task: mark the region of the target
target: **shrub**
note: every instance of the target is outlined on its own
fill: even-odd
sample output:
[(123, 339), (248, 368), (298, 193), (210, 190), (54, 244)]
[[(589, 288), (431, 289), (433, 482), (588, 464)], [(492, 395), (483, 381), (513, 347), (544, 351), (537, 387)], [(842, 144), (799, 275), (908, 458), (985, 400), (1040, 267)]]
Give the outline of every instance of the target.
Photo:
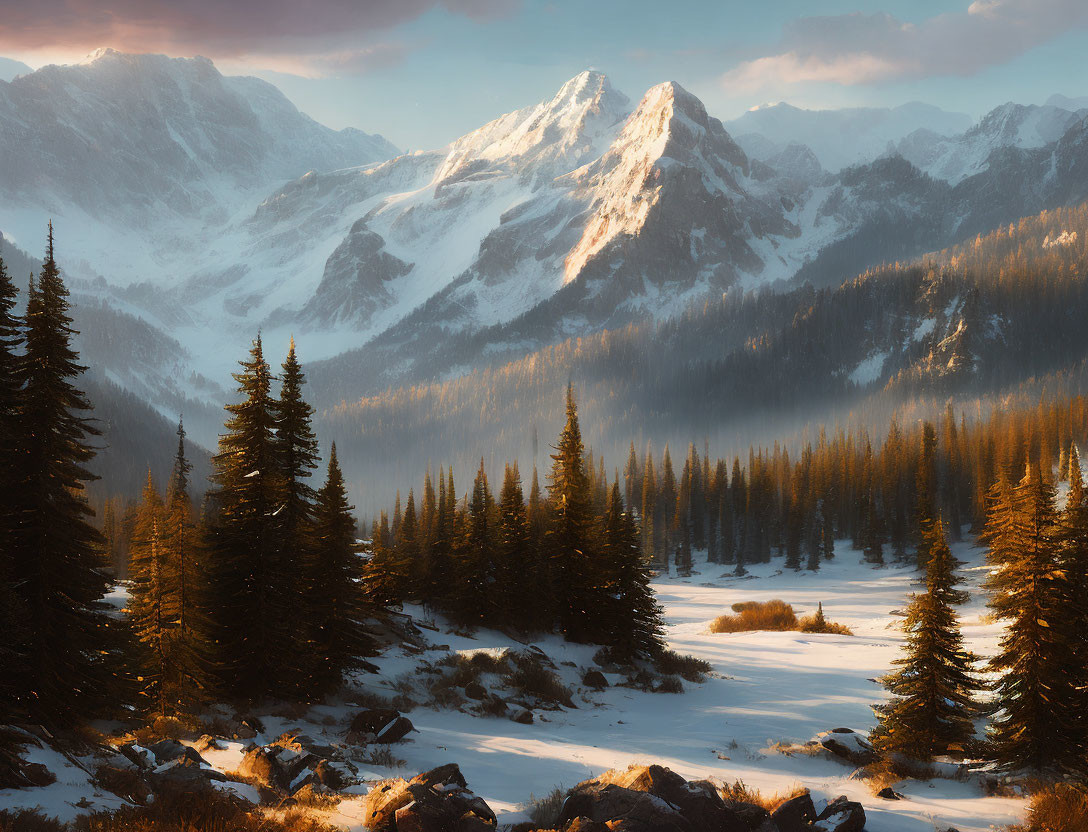
[(557, 825), (565, 798), (566, 792), (560, 785), (552, 789), (549, 793), (541, 797), (531, 794), (526, 802), (520, 805), (519, 809), (529, 817), (533, 825), (539, 829), (550, 828)]
[(733, 784), (725, 784), (718, 790), (722, 798), (726, 803), (745, 803), (759, 806), (770, 812), (786, 801), (805, 793), (809, 790), (799, 785), (793, 786), (784, 793), (775, 792), (772, 796), (764, 796), (758, 789), (754, 789), (737, 779)]
[(660, 693), (679, 694), (684, 692), (683, 684), (680, 678), (676, 676), (665, 676), (658, 684), (654, 691)]
[(680, 676), (687, 681), (694, 683), (702, 682), (704, 675), (712, 671), (713, 666), (708, 662), (693, 656), (682, 655), (670, 650), (663, 650), (656, 660), (656, 665), (659, 672), (666, 675)]
[[(241, 803), (226, 793), (211, 789), (199, 792), (159, 794), (154, 802), (145, 807), (125, 807), (115, 812), (99, 812), (79, 818), (74, 825), (75, 832), (333, 832), (330, 827), (301, 812), (290, 812), (279, 818), (266, 814), (261, 810)], [(17, 826), (13, 830), (39, 832), (33, 827)], [(41, 832), (51, 832), (58, 827), (41, 827)]]
[(506, 683), (523, 695), (535, 697), (544, 702), (560, 704), (569, 707), (574, 707), (570, 691), (565, 687), (557, 674), (545, 667), (537, 657), (532, 655), (516, 655), (514, 659), (514, 668), (505, 678)]
[(361, 759), (366, 764), (384, 768), (395, 769), (400, 768), (406, 765), (406, 761), (396, 757), (388, 746), (370, 746), (367, 755)]
[(764, 602), (743, 602), (731, 605), (736, 614), (720, 616), (710, 623), (710, 633), (730, 633), (754, 631), (800, 631), (808, 633), (823, 633), (843, 635), (852, 635), (851, 631), (845, 626), (828, 621), (823, 617), (822, 603), (815, 614), (798, 620), (792, 606), (780, 600), (776, 599)]
[(798, 622), (792, 606), (780, 600), (772, 600), (765, 602), (749, 602), (734, 605), (737, 614), (720, 616), (711, 623), (710, 628), (711, 633), (730, 633), (752, 631), (782, 631), (797, 630)]
[(64, 832), (64, 826), (55, 819), (46, 817), (37, 810), (0, 810), (0, 832)]
[(1034, 794), (1030, 801), (1026, 825), (1012, 827), (1011, 832), (1088, 832), (1088, 791), (1084, 785), (1060, 783), (1047, 786)]

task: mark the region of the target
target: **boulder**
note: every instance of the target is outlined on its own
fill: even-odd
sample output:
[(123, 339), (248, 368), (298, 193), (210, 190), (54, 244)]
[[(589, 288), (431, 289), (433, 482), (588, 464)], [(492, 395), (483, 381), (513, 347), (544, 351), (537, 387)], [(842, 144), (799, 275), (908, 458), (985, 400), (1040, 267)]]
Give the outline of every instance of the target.
[(535, 721), (532, 712), (526, 708), (517, 708), (510, 715), (511, 720), (517, 723), (526, 725), (531, 724)]
[(205, 734), (200, 737), (192, 746), (198, 753), (202, 753), (208, 750), (222, 750), (223, 747), (218, 738), (211, 735)]
[(469, 699), (478, 701), (482, 701), (488, 698), (488, 692), (480, 683), (473, 681), (464, 686), (464, 690), (465, 696)]
[(585, 673), (582, 680), (583, 685), (594, 690), (602, 690), (608, 687), (609, 683), (603, 673), (595, 669), (591, 669)]
[(855, 766), (869, 765), (877, 760), (878, 756), (873, 747), (865, 737), (851, 729), (843, 728), (839, 728), (819, 735), (817, 739), (821, 746), (835, 756)]
[(52, 784), (56, 782), (57, 778), (43, 763), (23, 762), (18, 768), (19, 782), (19, 787), (23, 786), (32, 787), (44, 787)]
[(898, 800), (902, 797), (889, 786), (883, 788), (879, 791), (878, 791), (876, 796), (888, 800)]
[(372, 832), (397, 832), (396, 821), (397, 810), (408, 805), (413, 799), (408, 790), (408, 783), (401, 779), (377, 783), (365, 797), (363, 825)]
[(448, 763), (422, 773), (413, 778), (411, 782), (432, 788), (437, 786), (467, 788), (467, 782), (456, 763)]
[(147, 745), (147, 750), (153, 755), (155, 763), (160, 765), (184, 755), (189, 748), (177, 740), (171, 739), (164, 739)]
[(199, 763), (190, 757), (183, 756), (157, 767), (150, 775), (150, 785), (155, 792), (165, 788), (174, 791), (202, 791), (212, 788), (212, 781), (226, 782), (225, 776), (203, 763)]
[(418, 775), (406, 784), (406, 790), (411, 798), (410, 802), (397, 809), (394, 815), (397, 832), (494, 832), (496, 821), (495, 815), (486, 803), (467, 789), (467, 783), (456, 764), (448, 764)]
[(287, 784), (282, 781), (282, 776), (275, 757), (268, 747), (258, 746), (246, 752), (237, 770), (238, 774), (266, 788), (284, 788)]
[(689, 782), (669, 769), (658, 765), (631, 767), (625, 772), (611, 774), (610, 780), (617, 785), (654, 795), (679, 810), (680, 814), (696, 829), (708, 832), (747, 832), (747, 827), (724, 802), (714, 785), (706, 781)]
[(590, 781), (588, 785), (582, 784), (571, 791), (564, 802), (560, 816), (560, 827), (578, 818), (604, 823), (614, 832), (694, 832), (692, 825), (669, 803), (651, 794), (611, 784), (603, 785)]
[(745, 826), (749, 832), (779, 832), (771, 818), (770, 812), (761, 806), (739, 801), (725, 801), (727, 805)]
[(351, 744), (362, 744), (366, 742), (389, 743), (398, 742), (415, 729), (410, 720), (393, 709), (369, 709), (360, 712), (352, 719), (347, 738)]
[(863, 832), (867, 818), (864, 809), (860, 803), (850, 800), (845, 796), (841, 796), (828, 803), (813, 825), (814, 829), (820, 832)]
[(328, 790), (337, 791), (341, 790), (345, 785), (343, 774), (336, 768), (329, 764), (327, 760), (322, 760), (313, 768), (313, 777), (315, 781)]
[(771, 814), (771, 819), (781, 832), (806, 832), (811, 824), (817, 820), (817, 814), (810, 794), (807, 791), (783, 802)]

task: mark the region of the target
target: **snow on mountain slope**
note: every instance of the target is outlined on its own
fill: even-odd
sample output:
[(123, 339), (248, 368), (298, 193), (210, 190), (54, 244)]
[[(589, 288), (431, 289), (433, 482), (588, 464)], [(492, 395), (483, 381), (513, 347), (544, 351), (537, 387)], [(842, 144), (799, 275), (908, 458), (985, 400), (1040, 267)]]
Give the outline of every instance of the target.
[(133, 55), (101, 49), (79, 65), (45, 67), (0, 86), (0, 228), (24, 247), (35, 247), (46, 218), (52, 217), (67, 228), (69, 244), (89, 260), (88, 273), (103, 271), (115, 283), (154, 278), (166, 263), (198, 249), (205, 236), (277, 184), (313, 169), (328, 169), (382, 160), (397, 152), (386, 140), (354, 130), (332, 131), (301, 114), (275, 87), (257, 79), (223, 77), (207, 58), (173, 59), (158, 55)]
[(0, 81), (9, 82), (20, 75), (29, 73), (33, 71), (29, 66), (19, 61), (4, 57), (0, 57)]
[(808, 144), (825, 169), (834, 172), (848, 166), (869, 161), (886, 152), (889, 147), (916, 130), (926, 129), (940, 135), (957, 135), (972, 126), (972, 119), (965, 114), (949, 112), (927, 104), (912, 102), (893, 108), (847, 108), (832, 110), (808, 110), (781, 103), (756, 108), (724, 124), (740, 145), (751, 157), (764, 161), (793, 142)]
[(902, 139), (896, 147), (896, 152), (933, 177), (955, 184), (986, 169), (991, 153), (1002, 147), (1039, 148), (1056, 141), (1084, 114), (1050, 105), (1039, 106), (1008, 103), (992, 110), (976, 125), (961, 135), (952, 137), (940, 136), (928, 130), (919, 130)]

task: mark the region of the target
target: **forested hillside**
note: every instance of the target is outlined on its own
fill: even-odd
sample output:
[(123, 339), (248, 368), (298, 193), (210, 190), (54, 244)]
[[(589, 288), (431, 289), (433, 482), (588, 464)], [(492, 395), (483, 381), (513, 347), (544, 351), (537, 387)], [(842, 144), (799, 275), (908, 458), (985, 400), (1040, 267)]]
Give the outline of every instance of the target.
[[(1088, 311), (1088, 205), (1033, 216), (965, 244), (910, 263), (895, 263), (868, 272), (833, 289), (799, 288), (785, 294), (732, 292), (659, 325), (643, 324), (562, 342), (516, 361), (443, 382), (398, 389), (326, 410), (319, 417), (324, 431), (342, 441), (344, 465), (350, 471), (376, 472), (377, 481), (407, 488), (407, 477), (438, 458), (472, 469), (483, 454), (494, 476), (503, 457), (539, 463), (542, 451), (538, 436), (554, 435), (561, 423), (560, 390), (572, 380), (590, 426), (586, 440), (614, 465), (625, 455), (627, 443), (709, 441), (719, 453), (743, 452), (749, 443), (798, 433), (807, 425), (840, 421), (879, 425), (898, 409), (931, 401), (930, 415), (949, 397), (966, 402), (1016, 388), (1034, 378), (1079, 366), (1088, 345), (1088, 331), (1082, 323)], [(361, 508), (374, 507), (373, 481), (357, 496)]]

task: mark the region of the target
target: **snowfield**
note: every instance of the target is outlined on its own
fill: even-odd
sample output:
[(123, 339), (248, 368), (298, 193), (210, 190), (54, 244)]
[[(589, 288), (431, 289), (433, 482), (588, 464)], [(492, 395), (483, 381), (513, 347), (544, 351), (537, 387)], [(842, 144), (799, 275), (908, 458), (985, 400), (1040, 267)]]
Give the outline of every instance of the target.
[[(740, 780), (768, 794), (799, 784), (811, 789), (817, 808), (842, 793), (864, 804), (869, 832), (980, 832), (1020, 821), (1025, 806), (1021, 799), (986, 797), (973, 781), (907, 782), (896, 787), (904, 796), (898, 802), (873, 797), (866, 783), (852, 776), (853, 768), (823, 755), (788, 754), (775, 746), (806, 743), (822, 732), (843, 726), (867, 733), (875, 721), (870, 706), (884, 695), (874, 680), (889, 670), (903, 640), (891, 611), (904, 608), (918, 573), (910, 567), (871, 568), (860, 563), (860, 554), (839, 541), (836, 559), (824, 562), (818, 573), (782, 571), (774, 564), (754, 566), (746, 577), (734, 577), (730, 567), (701, 563), (692, 577), (660, 576), (654, 583), (665, 612), (670, 648), (709, 661), (715, 669), (702, 685), (685, 682), (683, 694), (646, 693), (615, 685), (622, 677), (606, 673), (612, 687), (594, 692), (579, 685), (596, 649), (550, 637), (537, 641), (574, 693), (575, 709), (535, 710), (533, 725), (422, 706), (408, 714), (418, 731), (388, 749), (405, 763), (393, 769), (363, 764), (359, 776), (368, 781), (414, 774), (446, 762), (458, 762), (472, 790), (495, 810), (501, 826), (527, 819), (519, 807), (528, 799), (631, 763), (661, 763), (688, 779)], [(357, 682), (367, 690), (389, 696), (421, 677), (421, 660), (436, 661), (450, 651), (525, 649), (525, 645), (492, 630), (460, 635), (440, 622), (437, 631), (423, 630), (429, 649), (393, 648), (377, 660), (379, 674), (360, 673)], [(784, 632), (708, 633), (709, 622), (738, 602), (776, 599), (792, 604), (799, 617), (812, 612), (821, 601), (828, 619), (851, 627), (853, 636)], [(0, 792), (0, 808), (39, 806), (66, 819), (87, 808), (115, 808), (121, 801), (92, 787), (84, 775), (66, 762), (60, 782), (44, 789)], [(970, 649), (986, 657), (994, 651), (1000, 626), (985, 621), (985, 594), (977, 588), (986, 571), (982, 550), (963, 543), (953, 549), (966, 564), (971, 600), (962, 608), (964, 632)], [(261, 714), (265, 729), (258, 742), (269, 742), (285, 731), (341, 743), (353, 705), (315, 706), (301, 721)], [(348, 788), (349, 793), (328, 820), (352, 832), (362, 832), (364, 785)], [(225, 741), (223, 750), (202, 752), (209, 765), (229, 773), (241, 763), (245, 743)], [(431, 619), (421, 608), (406, 609), (420, 622)]]
[[(832, 728), (849, 727), (865, 733), (875, 724), (871, 707), (884, 693), (873, 680), (889, 670), (903, 639), (890, 612), (903, 608), (917, 574), (913, 568), (860, 566), (860, 555), (840, 540), (837, 558), (824, 564), (819, 573), (780, 571), (774, 564), (753, 567), (749, 576), (736, 578), (727, 567), (704, 563), (691, 578), (661, 577), (654, 583), (665, 612), (671, 649), (710, 661), (715, 673), (702, 684), (685, 683), (684, 694), (644, 693), (619, 686), (586, 695), (596, 707), (575, 696), (578, 709), (538, 713), (535, 725), (422, 708), (409, 714), (419, 733), (391, 749), (408, 764), (398, 773), (409, 775), (447, 761), (458, 762), (470, 785), (496, 811), (501, 826), (527, 819), (517, 808), (533, 793), (540, 797), (558, 784), (568, 788), (607, 769), (637, 763), (660, 763), (687, 778), (738, 779), (769, 794), (799, 783), (811, 789), (817, 805), (842, 793), (865, 804), (869, 832), (942, 832), (951, 826), (963, 832), (980, 832), (1020, 821), (1025, 803), (1019, 799), (985, 797), (974, 783), (936, 780), (897, 787), (905, 799), (895, 802), (873, 797), (864, 782), (851, 778), (852, 767), (825, 758), (777, 753), (775, 743), (803, 743)], [(774, 632), (709, 634), (708, 623), (738, 601), (766, 601), (775, 597), (792, 604), (799, 615), (811, 613), (822, 600), (828, 619), (851, 627), (853, 636)], [(985, 596), (976, 586), (985, 572), (982, 550), (960, 545), (955, 554), (969, 565), (971, 599), (961, 612), (969, 648), (985, 656), (994, 651), (999, 627), (979, 620), (985, 615)], [(579, 673), (561, 662), (589, 667), (594, 649), (551, 638), (536, 643), (555, 661), (568, 684), (576, 684)], [(522, 646), (501, 635), (481, 630), (475, 639), (427, 632), (428, 637), (455, 650)], [(414, 657), (390, 655), (380, 662), (386, 685), (415, 666)], [(362, 799), (343, 801), (337, 821), (352, 830), (361, 830)]]

